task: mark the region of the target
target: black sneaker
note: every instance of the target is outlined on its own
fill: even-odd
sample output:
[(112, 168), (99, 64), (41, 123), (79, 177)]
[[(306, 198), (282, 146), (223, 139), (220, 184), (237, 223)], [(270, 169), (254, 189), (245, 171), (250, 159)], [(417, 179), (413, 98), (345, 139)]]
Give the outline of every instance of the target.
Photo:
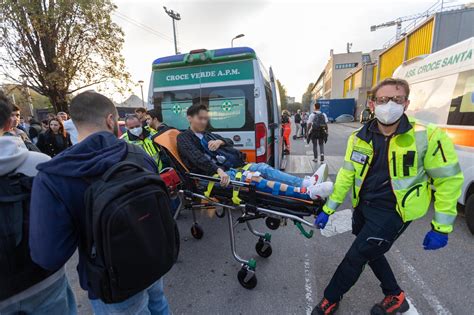
[(370, 315), (387, 315), (407, 312), (409, 309), (409, 305), (406, 299), (403, 291), (398, 295), (387, 295), (381, 302), (374, 305), (371, 310)]
[(338, 309), (339, 303), (331, 303), (325, 298), (323, 298), (319, 304), (314, 308), (311, 314), (312, 315), (328, 315), (335, 314), (336, 310)]
[(323, 153), (320, 157), (320, 161), (323, 162), (324, 161), (324, 157)]

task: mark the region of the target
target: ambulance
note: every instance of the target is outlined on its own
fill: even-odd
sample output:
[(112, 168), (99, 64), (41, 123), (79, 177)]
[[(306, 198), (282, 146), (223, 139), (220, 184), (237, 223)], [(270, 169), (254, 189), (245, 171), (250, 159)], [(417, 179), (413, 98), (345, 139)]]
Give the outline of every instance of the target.
[(209, 126), (210, 130), (234, 141), (235, 147), (245, 153), (248, 162), (264, 162), (277, 168), (283, 168), (282, 159), (283, 155), (281, 125), (281, 108), (276, 79), (271, 68), (267, 71), (253, 49), (248, 47), (236, 47), (211, 50), (202, 49), (194, 50), (188, 53), (158, 58), (153, 62), (150, 83), (148, 108), (155, 108), (162, 112), (164, 122), (169, 125), (181, 130), (189, 128), (186, 116), (186, 111), (191, 105), (200, 103), (208, 106), (210, 114)]
[(404, 79), (408, 81), (411, 89), (410, 96), (410, 104), (407, 111), (408, 115), (416, 118), (423, 124), (433, 123), (444, 129), (454, 142), (465, 179), (462, 189), (462, 194), (458, 201), (460, 205), (464, 210), (469, 231), (474, 234), (474, 54), (474, 37), (473, 37), (431, 54), (417, 57), (407, 61), (395, 70), (393, 77)]

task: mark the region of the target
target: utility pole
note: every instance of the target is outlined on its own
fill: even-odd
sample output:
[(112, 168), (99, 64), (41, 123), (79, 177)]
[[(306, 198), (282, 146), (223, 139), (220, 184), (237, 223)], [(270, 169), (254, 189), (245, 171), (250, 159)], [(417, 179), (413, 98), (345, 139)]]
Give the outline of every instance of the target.
[(27, 80), (27, 76), (25, 75), (21, 75), (21, 77), (23, 80), (23, 84), (24, 92), (26, 96), (31, 116), (34, 116), (34, 111), (32, 102), (32, 98), (28, 87)]
[(181, 17), (179, 13), (172, 10), (168, 10), (165, 5), (164, 7), (163, 7), (165, 11), (172, 19), (173, 26), (174, 42), (175, 50), (175, 54), (178, 54), (177, 41), (176, 32), (176, 28), (175, 21), (177, 20), (181, 20)]
[(138, 83), (140, 85), (141, 91), (142, 103), (142, 107), (146, 108), (145, 105), (144, 97), (143, 88), (144, 81), (143, 80), (139, 80)]

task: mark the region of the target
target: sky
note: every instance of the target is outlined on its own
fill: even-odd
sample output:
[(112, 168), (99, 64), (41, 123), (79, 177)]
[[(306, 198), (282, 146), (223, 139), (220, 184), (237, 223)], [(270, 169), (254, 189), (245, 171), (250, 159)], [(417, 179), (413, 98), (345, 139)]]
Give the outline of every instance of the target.
[[(238, 34), (244, 33), (245, 37), (235, 40), (233, 46), (247, 46), (253, 48), (263, 63), (267, 68), (271, 66), (276, 76), (286, 88), (288, 96), (294, 96), (299, 102), (309, 83), (315, 81), (323, 69), (329, 58), (330, 48), (336, 53), (345, 53), (347, 41), (352, 43), (352, 51), (369, 51), (382, 48), (383, 44), (395, 35), (395, 27), (383, 28), (371, 33), (369, 26), (386, 22), (402, 17), (423, 12), (436, 2), (423, 0), (351, 0), (342, 1), (336, 0), (291, 1), (263, 0), (192, 0), (170, 1), (144, 0), (114, 0), (118, 8), (112, 19), (120, 25), (125, 33), (125, 44), (122, 52), (133, 81), (145, 80), (144, 93), (146, 98), (151, 71), (151, 63), (157, 58), (174, 54), (174, 48), (171, 18), (164, 12), (163, 5), (180, 13), (182, 19), (177, 22), (178, 38), (178, 50), (183, 53), (200, 48), (212, 49), (230, 47), (230, 40)], [(466, 1), (448, 0), (449, 5), (460, 4)], [(140, 89), (137, 83), (133, 90), (140, 97)]]

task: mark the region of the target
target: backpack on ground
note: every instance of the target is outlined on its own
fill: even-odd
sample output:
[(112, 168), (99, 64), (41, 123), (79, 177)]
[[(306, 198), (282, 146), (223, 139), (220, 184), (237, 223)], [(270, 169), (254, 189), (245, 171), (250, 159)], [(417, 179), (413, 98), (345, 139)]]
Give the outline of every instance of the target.
[(317, 139), (323, 138), (323, 139), (327, 137), (327, 125), (325, 117), (323, 113), (314, 112), (314, 115), (312, 123), (311, 138), (319, 138)]
[(17, 294), (23, 291), (47, 278), (54, 273), (43, 269), (33, 262), (30, 255), (29, 242), (29, 208), (33, 178), (22, 174), (12, 173), (0, 177), (0, 301), (4, 300)]
[(125, 160), (115, 165), (100, 177), (92, 182), (85, 194), (86, 216), (86, 244), (87, 260), (86, 265), (88, 285), (92, 293), (106, 303), (115, 303), (123, 301), (141, 291), (146, 289), (169, 271), (177, 259), (179, 248), (179, 235), (176, 224), (171, 213), (172, 209), (166, 185), (158, 175), (143, 168), (143, 153), (140, 148), (131, 144), (127, 144), (129, 152)]

